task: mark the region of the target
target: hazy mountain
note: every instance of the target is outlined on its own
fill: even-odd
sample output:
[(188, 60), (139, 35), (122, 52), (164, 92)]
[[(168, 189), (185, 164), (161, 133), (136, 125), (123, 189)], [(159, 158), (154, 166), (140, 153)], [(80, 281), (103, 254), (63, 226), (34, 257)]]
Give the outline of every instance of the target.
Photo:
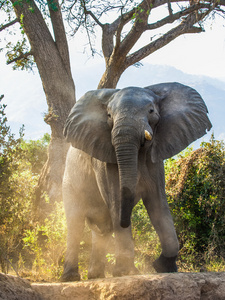
[[(122, 88), (128, 86), (138, 86), (142, 87), (158, 83), (167, 82), (172, 82), (176, 81), (194, 88), (199, 92), (206, 103), (209, 111), (209, 116), (213, 126), (212, 130), (202, 139), (208, 140), (213, 131), (216, 139), (225, 139), (225, 82), (212, 78), (204, 76), (199, 76), (187, 74), (170, 66), (154, 65), (146, 64), (138, 68), (130, 67), (122, 76), (117, 87)], [(97, 86), (104, 69), (104, 65), (98, 65), (87, 69), (85, 69), (75, 76), (75, 82), (77, 89), (77, 95), (78, 99), (82, 95), (89, 89), (95, 89)], [(200, 141), (194, 145), (199, 146)]]
[[(225, 82), (208, 77), (186, 74), (172, 67), (167, 66), (146, 64), (139, 68), (130, 67), (122, 76), (118, 84), (118, 88), (122, 88), (128, 86), (138, 86), (142, 87), (163, 82), (172, 82), (176, 81), (190, 86), (194, 88), (201, 94), (207, 105), (210, 115), (210, 119), (213, 125), (213, 129), (203, 140), (207, 140), (213, 130), (215, 135), (216, 139), (225, 139)], [(48, 126), (43, 122), (43, 114), (47, 111), (47, 107), (45, 97), (39, 76), (20, 72), (21, 76), (15, 73), (15, 80), (11, 75), (10, 80), (2, 81), (1, 94), (5, 93), (4, 103), (8, 105), (7, 110), (7, 116), (12, 126), (12, 132), (16, 132), (21, 125), (25, 123), (26, 138), (37, 138), (44, 134), (46, 131), (50, 131)], [(96, 88), (101, 77), (104, 71), (104, 64), (99, 64), (88, 67), (86, 66), (82, 69), (73, 68), (73, 74), (76, 87), (76, 95), (78, 100), (85, 92)], [(12, 86), (12, 81), (15, 84)]]

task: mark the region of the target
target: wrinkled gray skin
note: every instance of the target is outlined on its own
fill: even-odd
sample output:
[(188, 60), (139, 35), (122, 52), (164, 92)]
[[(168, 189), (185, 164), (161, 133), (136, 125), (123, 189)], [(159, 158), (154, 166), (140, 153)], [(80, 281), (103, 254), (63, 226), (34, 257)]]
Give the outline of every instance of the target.
[(132, 209), (138, 201), (142, 199), (161, 243), (162, 253), (153, 265), (157, 272), (177, 272), (176, 259), (179, 248), (177, 237), (167, 202), (165, 192), (164, 171), (163, 160), (178, 153), (193, 141), (199, 138), (211, 128), (211, 124), (207, 116), (207, 109), (200, 95), (192, 88), (176, 83), (165, 83), (144, 88), (130, 87), (119, 90), (109, 89), (98, 90), (89, 92), (82, 97), (72, 109), (67, 121), (64, 133), (67, 139), (72, 145), (68, 152), (63, 185), (63, 195), (68, 229), (67, 250), (62, 281), (72, 281), (80, 279), (78, 268), (78, 251), (86, 219), (92, 231), (92, 252), (88, 274), (88, 278), (104, 277), (105, 254), (105, 247), (110, 236), (114, 231), (116, 246), (116, 264), (112, 275), (117, 276), (137, 273), (134, 263), (134, 249), (131, 232), (130, 221)]

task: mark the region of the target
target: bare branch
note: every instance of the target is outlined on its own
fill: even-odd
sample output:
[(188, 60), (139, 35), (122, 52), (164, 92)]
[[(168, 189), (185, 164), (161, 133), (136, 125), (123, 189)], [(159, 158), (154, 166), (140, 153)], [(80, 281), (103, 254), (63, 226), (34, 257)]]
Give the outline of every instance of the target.
[[(213, 1), (209, 0), (205, 0), (204, 3), (204, 4), (212, 5), (213, 3), (214, 2), (214, 7), (215, 6), (216, 6), (220, 5), (225, 6), (225, 0), (218, 0), (218, 1), (216, 0), (215, 2)], [(152, 9), (153, 9), (160, 6), (167, 4), (168, 6), (168, 0), (155, 0), (153, 4)], [(171, 4), (172, 3), (186, 2), (190, 2), (190, 0), (169, 0)], [(203, 5), (203, 2), (201, 2), (202, 3)], [(199, 0), (198, 2), (200, 2)]]
[(18, 22), (19, 22), (19, 19), (17, 18), (12, 21), (6, 24), (1, 26), (0, 28), (0, 32), (9, 27), (13, 25)]
[(58, 0), (54, 0), (54, 2), (50, 0), (47, 0), (52, 24), (54, 32), (55, 40), (55, 42), (61, 57), (65, 65), (65, 67), (69, 75), (70, 74), (71, 75), (70, 63), (68, 46), (67, 39), (63, 22), (61, 11)]
[(119, 21), (119, 17), (113, 24), (114, 25), (116, 30), (115, 29), (116, 37), (116, 43), (115, 48), (116, 48), (120, 47), (121, 39), (121, 34), (124, 27), (132, 18), (135, 12), (135, 8), (133, 9), (127, 13), (121, 16)]
[(176, 27), (169, 31), (161, 37), (145, 46), (140, 49), (127, 57), (125, 64), (126, 64), (126, 68), (141, 60), (154, 52), (159, 49), (170, 43), (173, 40), (179, 36), (183, 34), (190, 33), (199, 33), (204, 31), (203, 28), (199, 27), (195, 27), (194, 24), (198, 21), (199, 21), (205, 17), (205, 15), (197, 16), (194, 14), (192, 14), (186, 18), (183, 22)]
[(102, 48), (103, 52), (106, 62), (108, 61), (113, 51), (114, 47), (114, 35), (116, 35), (116, 42), (115, 49), (119, 47), (120, 45), (121, 37), (121, 33), (123, 28), (131, 19), (135, 11), (135, 7), (134, 9), (119, 16), (113, 23), (109, 24), (104, 24), (102, 28)]
[(165, 25), (165, 24), (172, 23), (177, 20), (184, 16), (185, 16), (195, 11), (197, 12), (198, 9), (205, 8), (209, 9), (210, 8), (209, 4), (198, 3), (198, 4), (193, 5), (190, 7), (188, 7), (188, 8), (171, 15), (168, 16), (161, 20), (154, 23), (150, 24), (147, 25), (147, 30), (151, 30), (159, 28)]
[(128, 12), (125, 13), (121, 15), (110, 25), (112, 30), (115, 33), (118, 29), (119, 31), (119, 27), (124, 26), (131, 20), (135, 12), (136, 8), (134, 8)]
[(102, 29), (103, 25), (99, 20), (90, 10), (86, 10), (86, 6), (84, 9), (84, 13), (91, 16), (96, 23), (97, 23)]
[(172, 15), (173, 13), (171, 4), (170, 0), (167, 0), (168, 6), (169, 15)]
[(8, 65), (12, 63), (16, 62), (23, 59), (27, 59), (29, 56), (33, 55), (33, 52), (31, 51), (29, 52), (20, 54), (19, 56), (11, 60), (9, 60), (7, 61), (7, 65)]
[(151, 9), (151, 4), (152, 0), (146, 0), (148, 1), (143, 0), (138, 6), (135, 13), (136, 14), (134, 23), (131, 29), (122, 42), (120, 48), (121, 53), (123, 53), (127, 54), (132, 48), (146, 29), (147, 25), (148, 17), (150, 13)]

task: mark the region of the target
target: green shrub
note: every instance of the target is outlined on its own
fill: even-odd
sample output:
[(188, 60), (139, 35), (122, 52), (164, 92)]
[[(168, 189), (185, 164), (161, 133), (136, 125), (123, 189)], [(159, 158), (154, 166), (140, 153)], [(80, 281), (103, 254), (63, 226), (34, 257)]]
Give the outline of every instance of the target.
[(158, 236), (151, 223), (147, 212), (141, 199), (134, 208), (132, 214), (132, 231), (134, 239), (135, 247), (135, 266), (143, 273), (145, 273), (153, 270), (152, 266), (152, 262), (159, 256), (161, 252), (161, 248)]
[[(34, 227), (33, 219), (33, 212), (32, 208), (35, 195), (35, 187), (38, 181), (38, 175), (34, 167), (33, 160), (30, 148), (36, 153), (35, 157), (40, 169), (43, 164), (43, 153), (47, 153), (47, 145), (45, 137), (39, 141), (26, 142), (23, 138), (23, 127), (20, 129), (19, 138), (15, 138), (15, 135), (11, 133), (10, 125), (8, 127), (5, 111), (6, 105), (0, 103), (0, 267), (3, 272), (7, 273), (12, 266), (16, 270), (22, 266), (31, 267), (33, 257), (24, 248), (23, 235), (28, 230)], [(1, 96), (0, 101), (4, 97)]]
[(57, 279), (61, 276), (63, 264), (64, 255), (66, 244), (66, 223), (63, 205), (62, 203), (58, 203), (56, 202), (54, 206), (54, 211), (47, 217), (41, 225), (38, 221), (31, 229), (25, 230), (23, 240), (24, 245), (24, 249), (33, 257), (31, 270), (32, 270), (33, 279), (38, 280), (44, 279), (49, 281), (53, 279)]
[(217, 141), (212, 137), (209, 143), (202, 143), (201, 148), (194, 151), (190, 151), (180, 155), (177, 159), (171, 159), (166, 162), (166, 188), (168, 199), (173, 216), (181, 247), (180, 253), (181, 259), (185, 260), (188, 255), (199, 261), (202, 259), (206, 262), (208, 258), (219, 257), (225, 258), (225, 188), (225, 151), (223, 142)]

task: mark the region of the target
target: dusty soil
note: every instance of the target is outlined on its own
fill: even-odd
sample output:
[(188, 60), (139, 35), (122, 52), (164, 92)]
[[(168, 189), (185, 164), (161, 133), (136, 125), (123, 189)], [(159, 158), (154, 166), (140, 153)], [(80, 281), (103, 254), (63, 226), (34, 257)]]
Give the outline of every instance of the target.
[(0, 300), (32, 300), (30, 299), (39, 300), (43, 300), (42, 296), (37, 293), (34, 289), (32, 289), (30, 284), (28, 281), (15, 276), (9, 275), (7, 275), (0, 273)]
[(79, 300), (102, 300), (106, 299), (113, 300), (131, 300), (135, 299), (161, 300), (225, 300), (225, 273), (177, 273), (175, 274), (158, 274), (148, 275), (130, 276), (115, 278), (101, 279), (69, 283), (32, 283), (31, 285), (26, 281), (16, 277), (0, 274), (0, 299), (15, 300), (13, 299), (24, 300), (28, 299), (47, 300), (70, 300), (74, 299)]

